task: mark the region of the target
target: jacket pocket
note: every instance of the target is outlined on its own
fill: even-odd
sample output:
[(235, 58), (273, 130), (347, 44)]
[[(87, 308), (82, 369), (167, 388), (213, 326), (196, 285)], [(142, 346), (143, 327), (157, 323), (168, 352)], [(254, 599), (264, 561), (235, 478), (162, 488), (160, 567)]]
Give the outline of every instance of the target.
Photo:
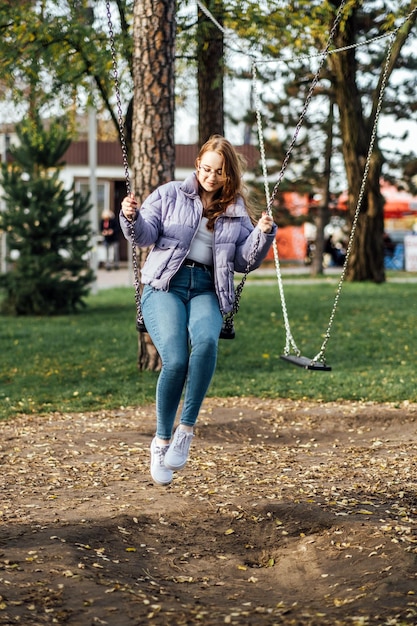
[(166, 237), (160, 237), (154, 245), (154, 246), (150, 252), (145, 263), (147, 273), (152, 275), (153, 278), (159, 279), (164, 271), (167, 267), (179, 243), (177, 239)]

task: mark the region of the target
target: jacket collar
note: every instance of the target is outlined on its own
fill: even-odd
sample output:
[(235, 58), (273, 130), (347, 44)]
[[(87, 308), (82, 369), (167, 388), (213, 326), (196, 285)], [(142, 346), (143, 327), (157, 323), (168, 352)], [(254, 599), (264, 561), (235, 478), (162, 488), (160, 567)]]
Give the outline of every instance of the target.
[(195, 171), (191, 174), (181, 183), (180, 188), (185, 194), (193, 198), (198, 197), (198, 183)]
[[(180, 187), (183, 192), (190, 197), (194, 199), (198, 196), (198, 182), (195, 171), (186, 178), (181, 184)], [(242, 217), (247, 215), (247, 213), (244, 202), (243, 198), (240, 196), (238, 196), (235, 203), (231, 204), (226, 208), (225, 215), (228, 217)]]

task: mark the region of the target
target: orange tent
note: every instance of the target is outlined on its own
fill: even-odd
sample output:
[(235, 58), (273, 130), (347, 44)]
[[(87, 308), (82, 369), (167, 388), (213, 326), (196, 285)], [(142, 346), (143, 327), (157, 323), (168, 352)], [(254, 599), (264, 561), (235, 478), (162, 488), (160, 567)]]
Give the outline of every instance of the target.
[[(306, 240), (303, 226), (285, 226), (278, 229), (276, 237), (279, 259), (285, 261), (304, 261), (306, 254)], [(281, 198), (282, 206), (290, 212), (294, 216), (300, 216), (308, 213), (310, 200), (307, 193), (300, 194), (296, 192), (283, 192)], [(273, 260), (274, 256), (273, 248), (271, 248), (265, 260)]]
[[(400, 218), (417, 212), (417, 197), (405, 191), (401, 190), (387, 182), (382, 180), (381, 183), (381, 192), (385, 199), (384, 212), (384, 218)], [(341, 210), (347, 210), (347, 191), (345, 191), (339, 196), (338, 201), (337, 208)]]

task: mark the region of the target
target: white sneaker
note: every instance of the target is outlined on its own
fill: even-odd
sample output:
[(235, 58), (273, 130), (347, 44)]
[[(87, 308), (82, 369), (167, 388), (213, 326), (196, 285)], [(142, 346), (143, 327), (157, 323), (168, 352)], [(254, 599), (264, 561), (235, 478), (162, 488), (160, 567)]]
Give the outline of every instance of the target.
[(194, 436), (192, 432), (187, 432), (177, 427), (168, 450), (165, 454), (164, 461), (165, 467), (171, 470), (181, 470), (185, 465), (187, 461), (191, 442)]
[(156, 484), (164, 486), (171, 483), (173, 476), (173, 472), (164, 465), (164, 458), (169, 448), (169, 444), (162, 446), (157, 445), (155, 437), (151, 443), (150, 449), (151, 455), (151, 459), (150, 470), (152, 478)]

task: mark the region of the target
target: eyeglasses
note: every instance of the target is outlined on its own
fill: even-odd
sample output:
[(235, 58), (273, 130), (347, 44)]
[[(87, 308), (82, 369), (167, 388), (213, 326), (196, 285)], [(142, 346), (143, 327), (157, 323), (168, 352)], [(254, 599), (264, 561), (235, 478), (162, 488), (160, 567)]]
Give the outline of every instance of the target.
[(204, 164), (199, 165), (199, 170), (201, 170), (208, 176), (212, 175), (213, 174), (218, 178), (222, 179), (225, 178), (223, 174), (223, 170), (220, 168), (216, 170)]

